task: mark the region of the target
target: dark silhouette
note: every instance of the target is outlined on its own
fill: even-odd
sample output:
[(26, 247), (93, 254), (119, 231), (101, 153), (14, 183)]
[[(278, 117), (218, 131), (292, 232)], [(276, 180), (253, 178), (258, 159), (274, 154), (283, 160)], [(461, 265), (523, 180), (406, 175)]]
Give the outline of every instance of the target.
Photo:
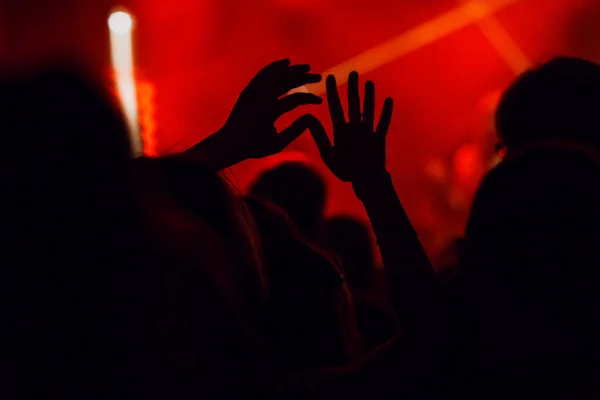
[(522, 74), (504, 93), (496, 112), (496, 127), (501, 143), (508, 151), (542, 140), (566, 140), (600, 149), (600, 122), (597, 117), (597, 111), (600, 107), (600, 66), (589, 61), (575, 58), (560, 57), (551, 60)]
[(248, 192), (251, 196), (264, 199), (276, 205), (286, 212), (300, 233), (309, 241), (315, 241), (321, 230), (324, 218), (324, 212), (326, 197), (326, 188), (324, 179), (317, 171), (308, 165), (300, 162), (286, 162), (261, 174), (251, 185)]
[[(291, 66), (286, 59), (263, 69), (244, 91), (226, 124), (219, 132), (183, 154), (164, 159), (139, 158), (132, 163), (130, 146), (121, 116), (103, 93), (78, 75), (59, 69), (24, 78), (11, 77), (2, 83), (0, 119), (6, 151), (3, 161), (3, 226), (9, 234), (2, 244), (2, 263), (5, 276), (8, 313), (4, 319), (10, 351), (3, 358), (7, 380), (23, 398), (41, 394), (62, 398), (160, 397), (185, 396), (218, 392), (220, 397), (259, 397), (268, 388), (264, 349), (264, 286), (253, 224), (242, 202), (214, 172), (250, 157), (258, 157), (280, 151), (306, 128), (306, 116), (278, 135), (272, 125), (280, 115), (300, 105), (321, 102), (317, 96), (304, 94), (279, 97), (294, 87), (319, 80), (306, 65)], [(189, 162), (205, 161), (207, 169)]]
[(322, 76), (310, 72), (310, 66), (305, 64), (291, 65), (289, 58), (270, 63), (256, 75), (241, 93), (228, 119), (222, 128), (199, 143), (177, 156), (205, 164), (216, 170), (227, 168), (247, 159), (266, 157), (280, 152), (302, 134), (307, 128), (312, 116), (308, 114), (297, 119), (287, 128), (278, 133), (274, 126), (275, 121), (284, 114), (300, 106), (312, 104), (319, 104), (323, 101), (319, 96), (309, 93), (296, 93), (284, 96), (293, 89), (303, 85), (319, 82)]
[(365, 96), (362, 114), (359, 92), (358, 73), (352, 72), (348, 79), (348, 121), (346, 120), (339, 96), (335, 77), (327, 76), (327, 93), (329, 109), (333, 125), (333, 145), (320, 122), (314, 118), (309, 121), (311, 132), (324, 162), (340, 180), (352, 183), (356, 195), (364, 204), (380, 248), (394, 307), (402, 327), (417, 326), (422, 327), (425, 320), (430, 320), (431, 310), (427, 310), (433, 300), (430, 290), (425, 290), (425, 286), (431, 285), (433, 274), (432, 268), (408, 219), (396, 194), (391, 178), (386, 168), (386, 136), (392, 118), (393, 102), (391, 98), (385, 100), (381, 117), (376, 127), (374, 126), (375, 88), (372, 81), (368, 81), (365, 86)]
[(154, 245), (162, 262), (164, 303), (159, 316), (160, 340), (163, 349), (164, 375), (170, 377), (174, 392), (182, 396), (216, 395), (221, 398), (263, 398), (269, 386), (269, 377), (274, 366), (269, 364), (266, 350), (268, 277), (264, 270), (256, 228), (243, 200), (216, 172), (249, 158), (266, 156), (280, 151), (306, 129), (305, 116), (280, 133), (272, 126), (278, 117), (300, 105), (320, 103), (320, 97), (308, 94), (280, 96), (297, 86), (320, 80), (320, 76), (309, 73), (309, 65), (290, 65), (289, 60), (283, 60), (266, 66), (245, 88), (223, 128), (186, 152), (161, 159), (138, 159), (140, 188)]
[(597, 311), (600, 299), (597, 288), (600, 282), (598, 242), (600, 238), (600, 192), (594, 187), (600, 176), (600, 164), (597, 157), (581, 151), (546, 145), (506, 159), (485, 178), (475, 199), (460, 255), (462, 271), (444, 289), (439, 307), (445, 312), (434, 314), (439, 320), (436, 341), (424, 344), (409, 332), (372, 353), (358, 366), (296, 377), (290, 391), (302, 398), (317, 396), (358, 396), (428, 398), (582, 398), (595, 392), (600, 374), (600, 347), (598, 341), (600, 322)]
[[(579, 59), (558, 58), (522, 75), (505, 94), (497, 113), (497, 125), (507, 155), (483, 180), (474, 199), (464, 237), (455, 248), (458, 266), (439, 283), (399, 200), (386, 166), (386, 135), (392, 119), (392, 99), (385, 100), (379, 123), (375, 126), (375, 86), (368, 80), (361, 105), (358, 73), (352, 72), (348, 80), (348, 119), (344, 114), (334, 76), (327, 77), (327, 96), (333, 127), (333, 144), (317, 118), (307, 113), (279, 134), (273, 125), (280, 116), (302, 105), (321, 103), (320, 97), (307, 93), (286, 94), (293, 88), (321, 80), (307, 65), (292, 65), (285, 59), (266, 66), (244, 89), (223, 128), (182, 154), (133, 160), (124, 122), (107, 96), (84, 77), (68, 69), (54, 69), (33, 75), (8, 77), (0, 83), (0, 124), (5, 152), (2, 161), (2, 219), (5, 236), (0, 246), (4, 300), (3, 337), (7, 350), (2, 356), (5, 391), (28, 399), (41, 396), (71, 399), (137, 397), (194, 398), (340, 398), (587, 398), (596, 394), (600, 377), (600, 189), (599, 127), (595, 113), (600, 107), (599, 66)], [(218, 172), (237, 163), (279, 152), (309, 128), (325, 164), (339, 180), (351, 183), (370, 220), (381, 254), (393, 313), (385, 311), (368, 228), (352, 218), (337, 217), (322, 225), (326, 190), (322, 177), (304, 164), (286, 163), (260, 176), (249, 192), (257, 197), (243, 197)], [(368, 343), (360, 350), (359, 330)]]
[(375, 266), (373, 245), (368, 227), (360, 221), (352, 217), (337, 216), (330, 219), (325, 223), (322, 244), (324, 248), (333, 252), (340, 258), (345, 275), (352, 293), (357, 316), (358, 327), (365, 350), (371, 350), (396, 335), (396, 327), (395, 318), (389, 302), (385, 278)]
[(328, 219), (324, 225), (322, 241), (324, 248), (333, 251), (341, 259), (347, 280), (352, 288), (362, 288), (367, 287), (373, 283), (374, 276), (375, 272), (374, 251), (368, 227), (360, 221), (350, 216), (335, 216)]
[(279, 134), (272, 125), (279, 116), (301, 105), (320, 103), (320, 97), (308, 94), (281, 96), (296, 86), (318, 81), (321, 76), (309, 73), (309, 65), (290, 65), (289, 60), (283, 60), (264, 67), (243, 91), (224, 127), (184, 153), (161, 159), (138, 159), (142, 195), (155, 247), (162, 261), (164, 302), (159, 315), (160, 340), (164, 362), (164, 375), (170, 377), (173, 395), (198, 397), (207, 394), (221, 398), (265, 398), (272, 374), (282, 373), (270, 359), (266, 341), (269, 337), (269, 277), (265, 270), (258, 233), (244, 201), (216, 172), (249, 158), (261, 157), (279, 152), (306, 129), (306, 117), (302, 117)]
[(463, 365), (467, 365), (466, 391), (475, 396), (492, 393), (499, 398), (527, 397), (532, 398), (550, 397), (577, 398), (592, 387), (600, 375), (600, 356), (598, 338), (600, 326), (597, 309), (600, 304), (600, 295), (597, 288), (600, 283), (600, 254), (597, 244), (600, 239), (600, 191), (595, 187), (600, 175), (598, 158), (577, 150), (565, 149), (555, 146), (539, 146), (514, 158), (509, 157), (488, 175), (482, 183), (474, 202), (461, 255), (462, 273), (453, 292), (458, 300), (452, 305), (464, 324), (457, 337)]
[(267, 369), (265, 354), (264, 329), (266, 287), (255, 229), (243, 202), (224, 180), (208, 168), (175, 158), (138, 159), (141, 199), (155, 254), (160, 263), (163, 282), (161, 289), (163, 302), (157, 319), (158, 337), (163, 362), (162, 374), (170, 379), (170, 396), (197, 396), (218, 392), (220, 397), (256, 396), (266, 387)]
[(449, 243), (444, 250), (438, 257), (438, 267), (436, 271), (436, 275), (438, 280), (442, 286), (451, 281), (456, 274), (459, 269), (459, 256), (463, 242), (463, 237), (459, 238), (456, 238)]
[[(372, 84), (368, 83), (365, 92), (365, 117), (359, 120), (357, 74), (349, 77), (349, 125), (338, 115), (341, 111), (333, 79), (328, 77), (328, 94), (334, 127), (340, 130), (333, 147), (319, 124), (315, 123), (312, 132), (326, 162), (341, 179), (352, 181), (370, 216), (382, 253), (396, 309), (404, 330), (403, 334), (371, 355), (359, 366), (300, 378), (307, 397), (317, 394), (328, 396), (384, 396), (466, 398), (538, 398), (547, 397), (576, 398), (593, 391), (600, 374), (598, 335), (600, 326), (597, 310), (600, 300), (597, 289), (600, 279), (598, 243), (600, 238), (600, 193), (595, 186), (600, 177), (600, 166), (595, 152), (551, 141), (508, 153), (507, 158), (486, 177), (475, 199), (465, 238), (460, 247), (461, 271), (442, 292), (437, 287), (430, 269), (418, 256), (402, 264), (403, 252), (412, 253), (407, 240), (395, 240), (398, 245), (395, 249), (390, 238), (408, 237), (402, 230), (401, 207), (388, 178), (376, 180), (376, 175), (364, 171), (379, 171), (378, 176), (386, 176), (381, 161), (369, 163), (378, 146), (384, 147), (371, 125)], [(361, 176), (370, 176), (369, 185), (361, 189), (358, 183)], [(386, 209), (388, 220), (377, 216), (375, 209)]]
[(56, 68), (34, 75), (11, 78), (0, 90), (0, 122), (3, 144), (7, 150), (2, 158), (2, 220), (5, 233), (1, 251), (6, 313), (3, 322), (8, 352), (3, 358), (6, 388), (16, 384), (20, 397), (43, 395), (64, 398), (108, 398), (120, 393), (138, 392), (147, 361), (153, 290), (155, 283), (152, 264), (145, 261), (143, 232), (138, 228), (130, 184), (130, 150), (126, 131), (122, 119), (105, 94), (84, 77), (68, 69)]
[[(383, 395), (390, 390), (399, 396), (417, 393), (424, 395), (432, 390), (430, 376), (435, 375), (440, 365), (432, 362), (445, 345), (437, 338), (441, 319), (439, 302), (440, 298), (432, 268), (408, 219), (397, 196), (390, 176), (386, 168), (386, 136), (392, 118), (393, 101), (389, 98), (384, 102), (382, 114), (378, 125), (374, 126), (375, 90), (373, 82), (369, 81), (365, 84), (364, 106), (360, 102), (358, 75), (355, 71), (348, 76), (348, 121), (344, 115), (334, 76), (327, 77), (327, 93), (329, 109), (333, 125), (333, 145), (320, 122), (313, 118), (309, 120), (311, 133), (327, 166), (342, 181), (351, 182), (358, 198), (363, 202), (373, 228), (381, 253), (392, 302), (403, 333), (368, 357), (355, 368), (307, 378), (311, 383), (302, 387), (309, 390), (308, 398), (314, 394), (315, 385), (319, 394), (358, 396)], [(296, 393), (302, 396), (307, 393), (295, 386)]]
[(268, 309), (268, 325), (267, 346), (275, 367), (279, 374), (301, 371), (305, 369), (346, 365), (354, 360), (357, 352), (357, 335), (353, 304), (346, 284), (338, 267), (322, 252), (305, 242), (285, 213), (275, 206), (253, 198), (247, 198), (247, 202), (256, 222), (260, 234), (265, 265), (269, 284)]

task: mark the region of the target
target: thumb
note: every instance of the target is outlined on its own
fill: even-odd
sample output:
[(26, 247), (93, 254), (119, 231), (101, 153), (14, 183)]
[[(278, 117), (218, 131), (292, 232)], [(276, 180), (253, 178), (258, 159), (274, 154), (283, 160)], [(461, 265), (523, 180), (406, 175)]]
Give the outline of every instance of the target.
[(306, 119), (307, 118), (306, 122), (310, 131), (312, 137), (316, 144), (322, 159), (325, 161), (328, 159), (333, 147), (321, 122), (313, 115), (309, 114), (305, 115)]
[(309, 128), (310, 124), (310, 117), (315, 118), (311, 115), (307, 114), (302, 116), (295, 121), (287, 128), (283, 130), (277, 135), (277, 139), (276, 144), (277, 151), (281, 151), (284, 149), (299, 137), (305, 130)]

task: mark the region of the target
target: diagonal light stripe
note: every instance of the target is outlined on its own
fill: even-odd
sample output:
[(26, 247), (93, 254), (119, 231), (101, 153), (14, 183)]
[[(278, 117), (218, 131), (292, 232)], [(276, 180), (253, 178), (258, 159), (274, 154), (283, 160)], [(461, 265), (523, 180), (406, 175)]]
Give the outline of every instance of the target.
[(490, 16), (479, 21), (478, 25), (481, 31), (502, 58), (511, 69), (515, 75), (519, 75), (531, 66), (531, 62), (511, 36), (495, 17)]
[[(436, 41), (471, 24), (478, 22), (494, 14), (500, 10), (520, 1), (521, 0), (472, 0), (446, 13), (412, 29), (396, 37), (350, 59), (324, 72), (323, 75), (336, 74), (338, 86), (346, 83), (348, 74), (354, 70), (363, 74), (374, 70), (390, 62)], [(322, 82), (307, 86), (311, 92), (319, 95), (325, 93), (325, 84)]]
[[(488, 16), (476, 22), (480, 30), (499, 54), (500, 56), (516, 75), (518, 75), (531, 66), (531, 62), (507, 31), (492, 13)], [(481, 4), (481, 7), (487, 7), (487, 4)], [(460, 0), (463, 4), (468, 0)]]

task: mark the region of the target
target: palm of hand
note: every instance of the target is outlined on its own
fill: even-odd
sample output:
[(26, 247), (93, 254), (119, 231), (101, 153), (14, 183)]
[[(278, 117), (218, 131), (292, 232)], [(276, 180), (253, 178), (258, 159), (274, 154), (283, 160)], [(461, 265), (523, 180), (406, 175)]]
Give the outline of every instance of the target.
[(264, 108), (257, 104), (256, 98), (251, 96), (244, 98), (241, 96), (231, 113), (228, 122), (228, 129), (236, 132), (235, 137), (238, 139), (235, 147), (245, 154), (244, 158), (252, 158), (257, 159), (278, 153), (285, 147), (295, 139), (295, 132), (292, 139), (285, 131), (279, 134), (275, 127), (275, 123), (279, 115), (269, 111), (273, 108), (272, 104)]
[(231, 113), (223, 129), (228, 141), (227, 145), (235, 155), (235, 159), (261, 158), (280, 152), (300, 135), (308, 126), (308, 116), (301, 117), (286, 129), (278, 133), (274, 125), (276, 120), (284, 114), (302, 105), (318, 104), (322, 102), (321, 98), (311, 93), (296, 93), (284, 96), (287, 92), (299, 86), (320, 81), (320, 75), (309, 73), (311, 67), (307, 65), (289, 65), (289, 60), (282, 60), (269, 65), (259, 72), (242, 92)]
[(346, 121), (337, 89), (336, 79), (332, 76), (327, 77), (327, 93), (330, 113), (333, 125), (333, 132), (334, 142), (332, 146), (320, 122), (313, 118), (310, 122), (310, 128), (322, 158), (326, 165), (337, 178), (345, 182), (356, 182), (374, 176), (386, 173), (386, 136), (390, 125), (393, 108), (393, 102), (391, 98), (386, 99), (378, 126), (374, 130), (374, 84), (370, 80), (366, 83), (365, 88), (364, 113), (361, 113), (360, 99), (358, 85), (358, 74), (354, 72), (349, 75), (348, 86), (348, 121)]
[(354, 182), (362, 177), (366, 177), (386, 171), (386, 157), (385, 136), (380, 136), (366, 130), (362, 127), (355, 127), (345, 126), (341, 131), (333, 135), (340, 138), (334, 143), (333, 150), (324, 160), (327, 166), (337, 178), (345, 182)]

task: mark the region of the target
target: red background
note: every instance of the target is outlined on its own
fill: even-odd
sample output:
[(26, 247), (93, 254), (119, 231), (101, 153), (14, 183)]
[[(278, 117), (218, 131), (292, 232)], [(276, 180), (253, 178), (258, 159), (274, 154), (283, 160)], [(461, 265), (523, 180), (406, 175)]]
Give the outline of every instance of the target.
[[(275, 59), (289, 57), (294, 62), (311, 64), (315, 72), (321, 72), (458, 6), (458, 0), (126, 0), (119, 3), (108, 0), (4, 0), (0, 7), (0, 61), (3, 66), (33, 66), (64, 55), (78, 58), (87, 69), (104, 74), (110, 66), (110, 53), (106, 20), (112, 7), (126, 6), (136, 16), (135, 51), (138, 76), (151, 82), (155, 88), (158, 152), (163, 153), (184, 149), (219, 128), (224, 121), (239, 92), (259, 68)], [(396, 110), (389, 138), (389, 168), (396, 181), (399, 195), (431, 254), (436, 253), (451, 234), (458, 233), (465, 217), (464, 205), (456, 211), (448, 211), (448, 194), (427, 174), (428, 168), (440, 174), (451, 170), (452, 158), (461, 145), (471, 142), (480, 147), (493, 145), (490, 116), (491, 108), (483, 103), (509, 84), (515, 75), (476, 24), (472, 24), (364, 75), (376, 82), (379, 104), (386, 95), (396, 99)], [(495, 17), (532, 63), (556, 54), (578, 55), (600, 61), (600, 3), (596, 0), (521, 0), (497, 13)], [(350, 213), (365, 218), (362, 209), (348, 186), (337, 182), (324, 168), (309, 137), (305, 135), (288, 150), (303, 153), (323, 171), (330, 184), (328, 213)], [(242, 189), (266, 165), (264, 161), (250, 161), (233, 168), (232, 175)], [(472, 175), (469, 179), (479, 179), (480, 171), (469, 171), (469, 150), (464, 148), (457, 169)], [(304, 110), (314, 112), (327, 122), (327, 114), (325, 106)]]

